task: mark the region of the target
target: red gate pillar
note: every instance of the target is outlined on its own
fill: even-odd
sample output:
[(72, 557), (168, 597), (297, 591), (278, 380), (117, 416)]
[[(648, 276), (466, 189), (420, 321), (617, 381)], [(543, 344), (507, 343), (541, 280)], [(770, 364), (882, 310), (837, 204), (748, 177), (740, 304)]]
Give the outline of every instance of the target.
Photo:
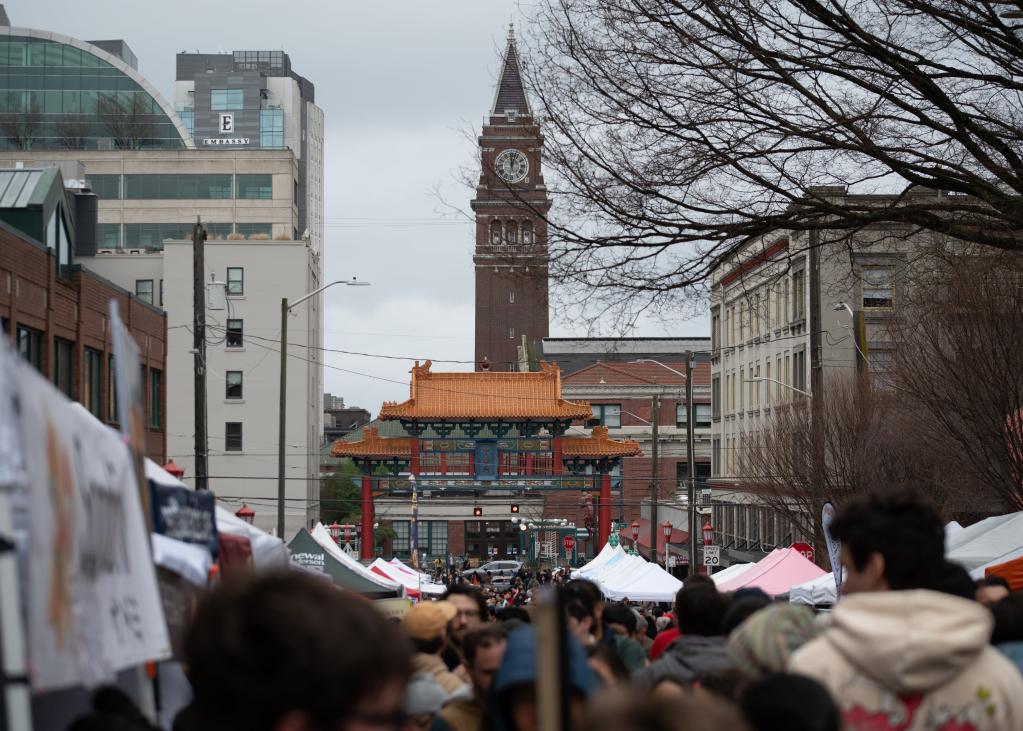
[(361, 494), (361, 545), (360, 558), (370, 560), (374, 559), (375, 545), (375, 537), (373, 528), (374, 520), (374, 510), (372, 488), (372, 475), (367, 473), (362, 475)]
[(611, 477), (609, 472), (603, 472), (600, 476), (600, 486), (598, 502), (598, 541), (597, 545), (598, 549), (602, 549), (609, 539), (611, 530)]

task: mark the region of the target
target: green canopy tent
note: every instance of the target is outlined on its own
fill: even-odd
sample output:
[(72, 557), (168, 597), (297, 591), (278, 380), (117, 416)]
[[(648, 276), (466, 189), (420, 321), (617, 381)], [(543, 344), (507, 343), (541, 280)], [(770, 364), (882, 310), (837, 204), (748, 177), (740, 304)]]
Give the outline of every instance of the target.
[(372, 599), (392, 598), (401, 596), (401, 588), (396, 589), (390, 588), (361, 575), (331, 555), (324, 547), (319, 544), (307, 530), (303, 527), (289, 545), (291, 562), (305, 569), (325, 573), (338, 585), (345, 589), (365, 596)]

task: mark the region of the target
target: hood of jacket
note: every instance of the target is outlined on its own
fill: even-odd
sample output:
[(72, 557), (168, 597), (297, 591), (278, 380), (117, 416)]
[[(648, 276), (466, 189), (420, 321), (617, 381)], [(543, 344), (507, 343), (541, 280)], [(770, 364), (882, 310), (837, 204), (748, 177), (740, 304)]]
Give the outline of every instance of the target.
[(664, 652), (658, 660), (633, 675), (633, 681), (636, 686), (645, 691), (651, 689), (662, 680), (668, 678), (681, 683), (690, 683), (734, 667), (734, 662), (727, 652), (724, 638), (693, 635), (681, 635)]
[(897, 693), (927, 692), (952, 680), (974, 661), (989, 643), (993, 622), (990, 612), (977, 602), (924, 589), (855, 594), (844, 598), (834, 609), (831, 625), (823, 638), (864, 675)]

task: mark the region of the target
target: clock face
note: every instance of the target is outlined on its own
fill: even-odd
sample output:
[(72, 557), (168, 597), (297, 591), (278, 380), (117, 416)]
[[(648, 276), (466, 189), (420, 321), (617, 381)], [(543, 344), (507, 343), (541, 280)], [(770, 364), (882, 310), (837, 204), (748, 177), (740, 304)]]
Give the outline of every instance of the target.
[(509, 183), (516, 183), (522, 181), (528, 173), (529, 165), (526, 156), (516, 150), (505, 150), (498, 155), (495, 161), (495, 168), (498, 175), (505, 181)]

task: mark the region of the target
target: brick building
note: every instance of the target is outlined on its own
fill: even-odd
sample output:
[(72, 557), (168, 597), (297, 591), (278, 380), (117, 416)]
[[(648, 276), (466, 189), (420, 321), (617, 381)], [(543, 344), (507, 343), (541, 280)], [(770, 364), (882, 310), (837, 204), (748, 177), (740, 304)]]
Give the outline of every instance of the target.
[(66, 191), (57, 168), (40, 170), (26, 169), (0, 171), (0, 329), (14, 344), (20, 354), (54, 382), (59, 389), (106, 423), (117, 423), (114, 389), (114, 363), (108, 318), (108, 302), (118, 300), (121, 316), (139, 346), (146, 407), (145, 455), (162, 464), (166, 455), (166, 410), (165, 387), (166, 319), (162, 311), (73, 262), (76, 232), (88, 236), (89, 220), (75, 220), (74, 192)]
[[(657, 397), (658, 453), (656, 476), (659, 502), (684, 504), (687, 480), (690, 475), (687, 451), (688, 425), (693, 424), (695, 451), (695, 474), (698, 491), (702, 491), (711, 473), (711, 370), (709, 362), (697, 360), (692, 371), (694, 414), (688, 415), (685, 406), (685, 363), (671, 360), (641, 362), (598, 362), (564, 377), (563, 393), (568, 399), (590, 403), (595, 423), (607, 428), (611, 437), (632, 439), (640, 445), (643, 454), (624, 458), (618, 471), (612, 474), (612, 516), (626, 524), (638, 519), (641, 524), (640, 547), (649, 548), (649, 524), (646, 518), (654, 475), (652, 448), (653, 399)], [(588, 429), (576, 427), (573, 432), (588, 433)]]

